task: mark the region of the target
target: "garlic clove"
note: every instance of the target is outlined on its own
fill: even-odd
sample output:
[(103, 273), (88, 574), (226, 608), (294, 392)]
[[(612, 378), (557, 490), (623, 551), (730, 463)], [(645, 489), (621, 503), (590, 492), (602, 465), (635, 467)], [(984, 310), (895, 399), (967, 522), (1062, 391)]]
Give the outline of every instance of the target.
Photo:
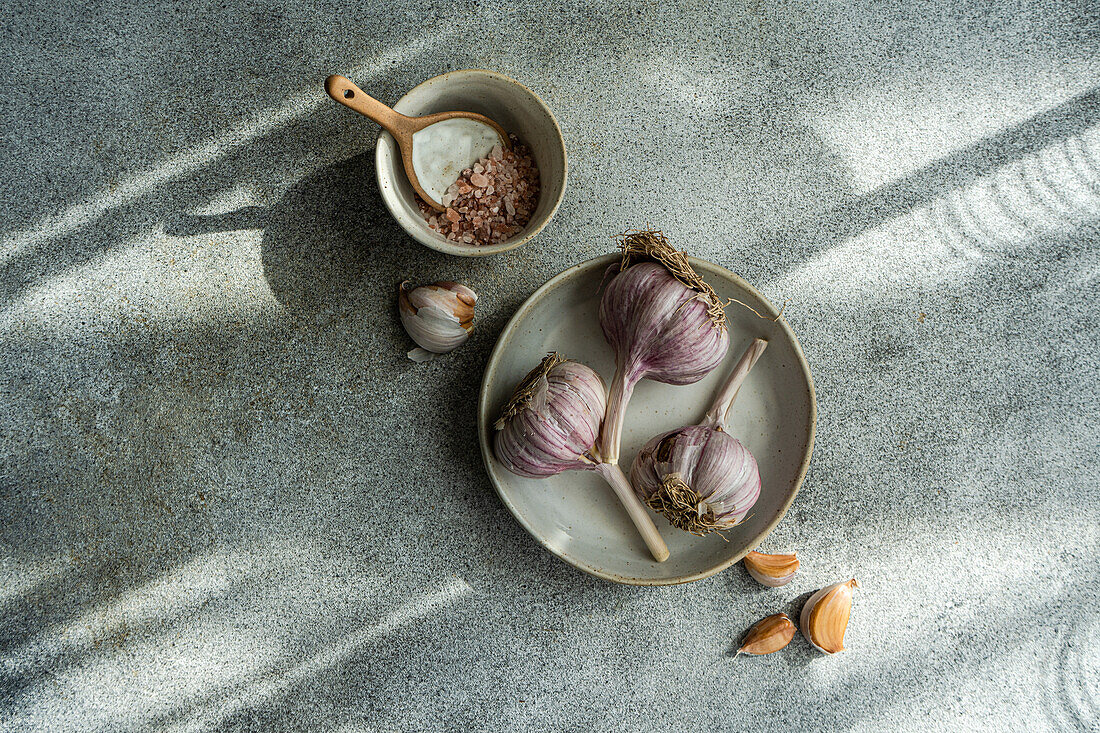
[(473, 327), (474, 306), (478, 297), (473, 290), (457, 283), (446, 281), (413, 288), (405, 281), (400, 284), (398, 296), (398, 311), (403, 325), (414, 342), (420, 347), (409, 352), (409, 358), (419, 363), (429, 360), (436, 355), (452, 351), (467, 340)]
[(820, 590), (809, 599), (803, 608), (800, 618), (800, 626), (803, 634), (815, 648), (827, 654), (834, 654), (844, 649), (843, 641), (849, 618), (852, 601), (852, 591), (860, 586), (854, 578), (846, 582), (836, 583)]
[(795, 626), (792, 620), (784, 613), (779, 613), (767, 617), (756, 623), (747, 633), (740, 648), (737, 650), (737, 654), (764, 655), (778, 651), (786, 647), (792, 641), (795, 631)]
[(800, 564), (795, 554), (767, 554), (751, 551), (744, 557), (743, 562), (748, 573), (756, 580), (762, 584), (771, 587), (779, 587), (789, 583), (798, 569)]

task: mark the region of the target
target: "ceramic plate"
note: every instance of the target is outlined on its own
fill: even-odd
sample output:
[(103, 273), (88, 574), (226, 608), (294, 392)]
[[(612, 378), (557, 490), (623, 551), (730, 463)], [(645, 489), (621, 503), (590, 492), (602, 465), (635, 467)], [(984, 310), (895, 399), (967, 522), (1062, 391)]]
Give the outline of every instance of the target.
[(714, 264), (693, 258), (690, 262), (723, 299), (734, 298), (754, 308), (763, 318), (735, 302), (726, 309), (732, 338), (725, 362), (695, 385), (675, 386), (643, 380), (636, 388), (625, 418), (620, 462), (627, 474), (635, 454), (653, 435), (699, 421), (716, 390), (754, 337), (766, 338), (770, 343), (741, 389), (729, 419), (730, 430), (757, 458), (764, 487), (748, 521), (720, 536), (697, 537), (671, 527), (663, 517), (654, 518), (672, 556), (664, 563), (654, 562), (617, 498), (597, 474), (575, 470), (545, 479), (528, 479), (511, 474), (492, 454), (492, 425), (517, 383), (552, 350), (593, 367), (610, 384), (615, 362), (598, 323), (599, 288), (604, 272), (619, 256), (610, 254), (570, 268), (544, 284), (518, 310), (502, 332), (487, 365), (480, 395), (479, 414), (480, 445), (488, 474), (502, 500), (519, 522), (549, 551), (583, 571), (616, 582), (641, 585), (677, 584), (707, 577), (735, 563), (765, 538), (788, 510), (806, 473), (814, 440), (816, 405), (812, 378), (799, 343), (784, 319), (772, 321), (778, 314), (774, 306), (737, 275)]

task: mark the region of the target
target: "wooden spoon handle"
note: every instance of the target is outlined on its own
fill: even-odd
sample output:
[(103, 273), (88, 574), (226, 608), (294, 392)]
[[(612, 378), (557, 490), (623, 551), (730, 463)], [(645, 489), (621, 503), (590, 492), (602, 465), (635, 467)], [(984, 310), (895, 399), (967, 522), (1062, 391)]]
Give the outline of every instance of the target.
[(400, 140), (410, 134), (409, 129), (411, 118), (401, 114), (363, 92), (359, 87), (342, 75), (332, 75), (325, 80), (325, 91), (337, 102), (371, 119)]

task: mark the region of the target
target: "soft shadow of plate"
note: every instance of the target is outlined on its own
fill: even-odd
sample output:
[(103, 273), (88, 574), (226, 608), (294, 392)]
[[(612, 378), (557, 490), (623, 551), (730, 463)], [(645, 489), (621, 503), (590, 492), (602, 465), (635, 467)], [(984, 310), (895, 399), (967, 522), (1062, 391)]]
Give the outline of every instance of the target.
[(615, 364), (598, 323), (599, 289), (605, 270), (620, 256), (608, 255), (573, 266), (544, 284), (518, 310), (500, 335), (485, 372), (479, 400), (479, 439), (487, 472), (501, 499), (518, 520), (546, 549), (579, 569), (610, 581), (639, 585), (664, 585), (688, 582), (710, 576), (738, 561), (776, 526), (790, 506), (805, 476), (814, 442), (816, 403), (812, 377), (799, 343), (784, 319), (772, 321), (778, 314), (774, 306), (737, 275), (712, 263), (692, 258), (691, 263), (723, 299), (734, 298), (754, 308), (763, 318), (735, 302), (726, 309), (732, 342), (725, 362), (695, 385), (675, 386), (642, 380), (630, 401), (623, 431), (621, 462), (627, 473), (634, 456), (649, 437), (699, 420), (717, 389), (753, 338), (766, 337), (770, 344), (741, 389), (731, 415), (730, 429), (757, 457), (763, 484), (761, 495), (748, 520), (726, 534), (726, 540), (714, 535), (702, 539), (671, 527), (663, 517), (655, 517), (672, 555), (665, 563), (655, 563), (610, 488), (594, 473), (573, 471), (544, 479), (528, 479), (511, 474), (492, 454), (493, 423), (518, 382), (547, 352), (555, 351), (595, 368), (609, 384)]

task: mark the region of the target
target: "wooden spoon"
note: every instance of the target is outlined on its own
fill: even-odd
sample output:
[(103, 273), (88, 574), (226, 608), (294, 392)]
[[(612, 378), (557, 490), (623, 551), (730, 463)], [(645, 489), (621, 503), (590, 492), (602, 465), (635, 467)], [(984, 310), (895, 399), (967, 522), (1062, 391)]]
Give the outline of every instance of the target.
[[(480, 114), (460, 111), (441, 112), (420, 117), (410, 117), (399, 113), (363, 92), (359, 87), (341, 75), (331, 75), (325, 81), (326, 92), (336, 101), (376, 122), (392, 135), (398, 143), (405, 171), (416, 193), (430, 206), (438, 211), (445, 211), (440, 199), (448, 187), (458, 179), (462, 172), (487, 155), (494, 145), (509, 149), (507, 134), (496, 122)], [(435, 130), (443, 132), (464, 134), (473, 141), (469, 144), (441, 145), (441, 135), (416, 135), (428, 127), (453, 120), (469, 120), (477, 125), (451, 123)], [(415, 145), (430, 149), (427, 153), (414, 155)]]

